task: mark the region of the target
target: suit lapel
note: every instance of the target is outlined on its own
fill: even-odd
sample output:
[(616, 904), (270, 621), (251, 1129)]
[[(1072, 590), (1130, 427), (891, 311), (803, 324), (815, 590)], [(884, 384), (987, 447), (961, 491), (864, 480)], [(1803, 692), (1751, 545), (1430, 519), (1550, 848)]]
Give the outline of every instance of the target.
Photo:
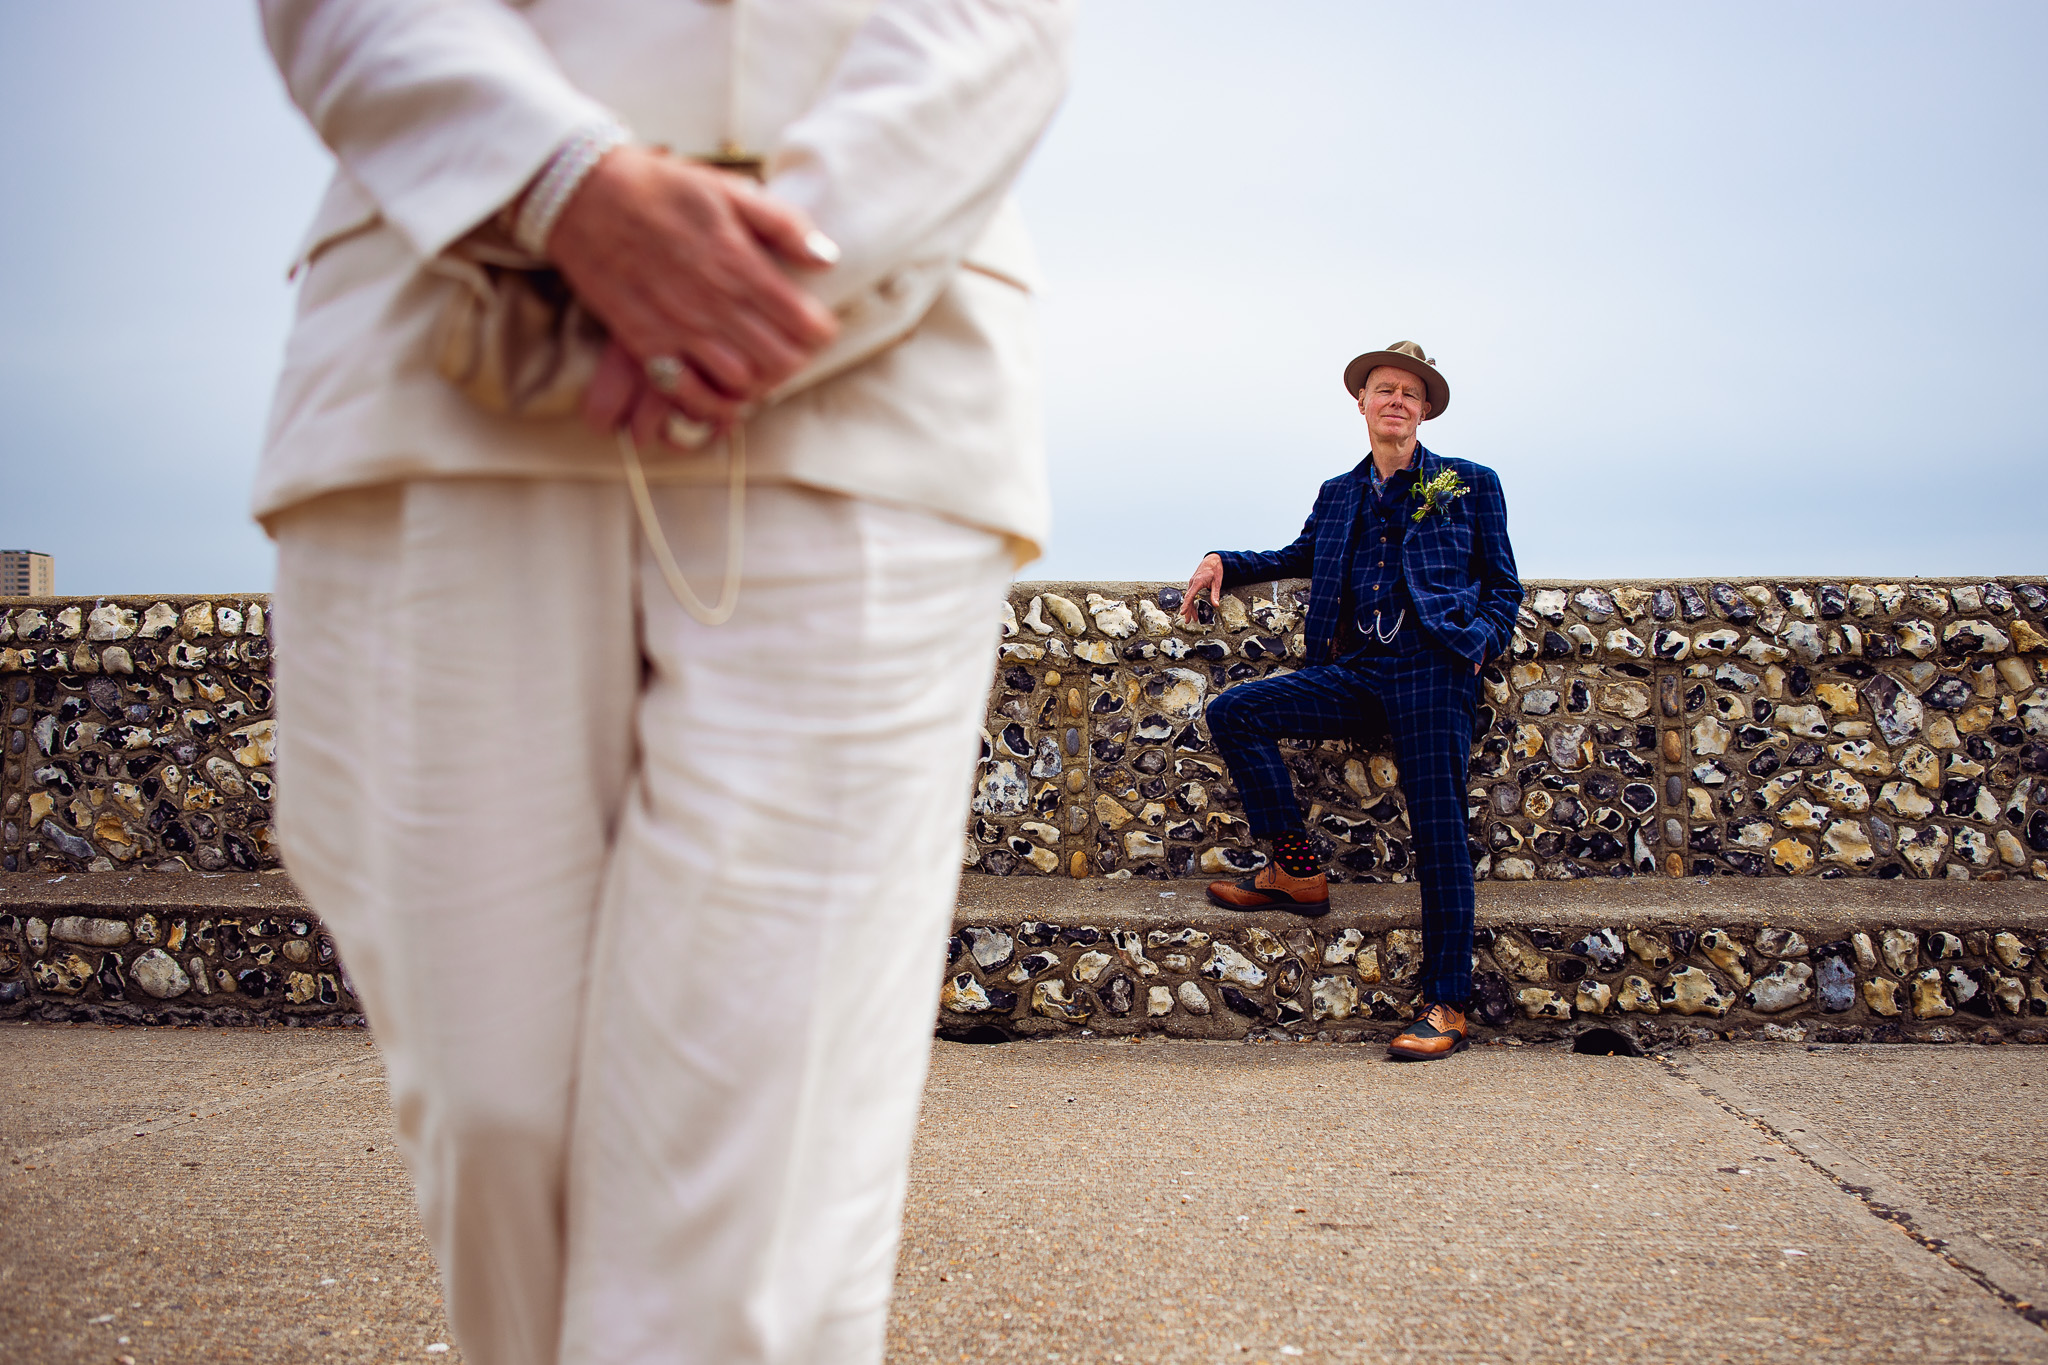
[[(1443, 519), (1440, 514), (1434, 513), (1417, 522), (1411, 521), (1403, 540), (1403, 556), (1404, 569), (1416, 561), (1411, 557), (1422, 554), (1424, 544), (1433, 544), (1442, 531), (1439, 524)], [(1419, 488), (1441, 472), (1442, 460), (1426, 447), (1418, 445), (1419, 458), (1415, 488)], [(1422, 506), (1419, 492), (1411, 492), (1410, 499), (1412, 505), (1406, 514), (1412, 517), (1415, 510)]]
[(1348, 582), (1349, 567), (1365, 475), (1361, 463), (1340, 484), (1335, 493), (1332, 522), (1323, 529), (1321, 551), (1326, 545), (1329, 551), (1328, 561), (1335, 572), (1335, 581), (1341, 584)]

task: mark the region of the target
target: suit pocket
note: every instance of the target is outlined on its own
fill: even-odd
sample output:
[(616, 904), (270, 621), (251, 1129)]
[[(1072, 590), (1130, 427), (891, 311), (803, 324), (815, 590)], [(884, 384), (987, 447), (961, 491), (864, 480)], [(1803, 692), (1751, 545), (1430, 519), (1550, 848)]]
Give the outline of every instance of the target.
[(1432, 585), (1448, 588), (1460, 585), (1469, 577), (1466, 571), (1472, 555), (1473, 530), (1470, 524), (1439, 512), (1433, 512), (1410, 530), (1414, 556), (1410, 561), (1411, 570), (1419, 570)]

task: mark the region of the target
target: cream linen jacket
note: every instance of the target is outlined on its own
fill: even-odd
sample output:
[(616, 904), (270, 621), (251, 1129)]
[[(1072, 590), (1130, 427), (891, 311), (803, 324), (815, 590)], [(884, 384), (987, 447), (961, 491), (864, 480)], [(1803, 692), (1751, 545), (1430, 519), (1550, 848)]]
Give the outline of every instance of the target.
[[(923, 509), (1005, 534), (1025, 560), (1044, 542), (1048, 511), (1039, 414), (1032, 250), (1007, 190), (1062, 96), (1073, 0), (534, 0), (262, 0), (264, 29), (291, 96), (337, 159), (338, 168), (299, 255), (305, 273), (256, 483), (253, 512), (261, 520), (336, 489), (424, 477), (622, 478), (616, 445), (574, 421), (520, 422), (478, 412), (434, 374), (427, 342), (448, 285), (422, 265), (515, 197), (571, 132), (607, 115), (677, 153), (713, 152), (727, 137), (768, 158), (767, 192), (805, 210), (844, 252), (837, 267), (803, 281), (841, 320), (841, 336), (747, 426), (750, 478), (789, 481)], [(723, 456), (646, 451), (650, 480), (722, 482)]]

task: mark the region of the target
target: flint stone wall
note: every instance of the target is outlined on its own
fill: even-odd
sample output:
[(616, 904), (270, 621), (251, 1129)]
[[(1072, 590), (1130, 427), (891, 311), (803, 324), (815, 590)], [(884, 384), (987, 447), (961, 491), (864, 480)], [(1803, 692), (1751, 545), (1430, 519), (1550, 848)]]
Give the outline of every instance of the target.
[(280, 865), (270, 820), (274, 742), (267, 599), (239, 598), (2, 599), (0, 608), (0, 872), (100, 872), (139, 868), (202, 872), (256, 871)]
[[(2047, 1005), (2040, 917), (2020, 887), (1970, 892), (2011, 898), (2012, 915), (1953, 922), (1939, 906), (1769, 932), (1681, 905), (1649, 928), (1625, 916), (1565, 924), (1492, 914), (1521, 882), (1605, 879), (1644, 890), (1754, 887), (1782, 899), (1819, 894), (1811, 880), (1896, 879), (1899, 902), (1961, 882), (2048, 881), (2048, 587), (2036, 580), (1531, 583), (1510, 657), (1487, 669), (1471, 779), (1472, 855), (1483, 882), (1480, 1019), (1490, 1027), (1540, 1033), (1598, 1017), (1649, 1030), (1806, 1030), (1839, 1037), (2036, 1036)], [(0, 1017), (347, 1022), (358, 1009), (331, 943), (276, 870), (268, 601), (250, 598), (0, 599)], [(1178, 623), (1179, 589), (1161, 584), (1018, 584), (1006, 607), (962, 864), (986, 886), (1108, 891), (1136, 880), (1228, 876), (1258, 867), (1228, 775), (1210, 743), (1202, 708), (1218, 690), (1300, 665), (1304, 582), (1240, 588), (1190, 628)], [(941, 1030), (1159, 1032), (1205, 1037), (1392, 1030), (1410, 1004), (1415, 914), (1389, 901), (1372, 915), (1264, 928), (1231, 918), (964, 918), (950, 948)], [(1403, 798), (1388, 744), (1294, 745), (1288, 756), (1337, 882), (1403, 884), (1415, 873)], [(141, 882), (205, 884), (178, 908), (139, 910)], [(229, 883), (280, 888), (244, 908), (230, 904)], [(1413, 897), (1412, 886), (1348, 889), (1347, 894)]]
[[(1957, 905), (1938, 882), (1882, 891), (1872, 882), (1842, 884), (1874, 894), (1848, 897), (1790, 887), (1760, 906), (1739, 883), (1643, 883), (1554, 888), (1507, 885), (1482, 887), (1475, 950), (1474, 1036), (1557, 1041), (1602, 1027), (1647, 1048), (1725, 1039), (1831, 1042), (2048, 1042), (2048, 895), (2035, 885), (1977, 890), (1973, 904)], [(1206, 907), (1190, 882), (1148, 906), (1128, 895), (1115, 902), (1076, 891), (1026, 909), (1028, 899), (992, 894), (990, 878), (965, 886), (941, 999), (940, 1035), (970, 1040), (1082, 1034), (1350, 1042), (1386, 1039), (1412, 1018), (1423, 952), (1412, 888), (1342, 888), (1329, 918), (1310, 922), (1279, 913), (1235, 914)]]
[[(1551, 1042), (1606, 1028), (1645, 1048), (1732, 1038), (1829, 1043), (1935, 1042), (2048, 1043), (2048, 889), (2031, 881), (2007, 887), (1947, 882), (1776, 883), (1777, 895), (1760, 898), (1740, 880), (1636, 881), (1542, 887), (1493, 883), (1481, 889), (1472, 1016), (1477, 1038)], [(1364, 1042), (1387, 1038), (1413, 1015), (1421, 953), (1414, 886), (1339, 887), (1332, 915), (1312, 923), (1278, 913), (1235, 915), (1203, 904), (1198, 883), (1091, 880), (1080, 884), (968, 876), (949, 942), (936, 1032), (975, 1042), (1037, 1037), (1158, 1035), (1215, 1040)], [(284, 877), (137, 873), (94, 877), (0, 876), (0, 1019), (215, 1025), (361, 1025), (361, 1008), (331, 939)]]
[[(255, 903), (203, 882), (180, 904), (158, 904), (144, 896), (142, 906), (85, 890), (75, 901), (52, 895), (62, 884), (25, 885), (12, 878), (14, 895), (0, 910), (0, 1018), (25, 1018), (56, 1022), (241, 1025), (276, 1024), (360, 1025), (361, 1009), (331, 937), (297, 899), (286, 878), (276, 876), (272, 894)], [(158, 879), (197, 883), (204, 875)], [(124, 878), (76, 878), (87, 885)]]
[[(1480, 878), (1505, 881), (1648, 876), (2048, 879), (2048, 587), (2035, 581), (1736, 581), (1709, 584), (1530, 582), (1509, 657), (1486, 668), (1469, 789), (1471, 851)], [(1009, 599), (964, 862), (991, 875), (1233, 876), (1262, 865), (1203, 717), (1206, 701), (1225, 688), (1301, 665), (1306, 582), (1242, 587), (1189, 628), (1179, 623), (1180, 588), (1162, 584), (1018, 584)], [(1413, 850), (1390, 742), (1284, 745), (1334, 881), (1401, 882), (1414, 877)]]
[[(1530, 583), (1510, 657), (1486, 669), (1470, 786), (1471, 852), (1483, 880), (1563, 880), (1593, 876), (2048, 878), (2048, 584), (2009, 580)], [(1300, 666), (1306, 583), (1240, 588), (1191, 627), (1178, 622), (1179, 588), (1160, 584), (1016, 584), (1007, 603), (962, 863), (990, 875), (1086, 878), (1229, 876), (1259, 867), (1233, 786), (1209, 739), (1203, 707), (1220, 690)], [(0, 599), (0, 872), (261, 871), (279, 866), (270, 818), (274, 737), (266, 599)], [(1410, 881), (1413, 852), (1391, 744), (1293, 744), (1287, 757), (1336, 881)]]

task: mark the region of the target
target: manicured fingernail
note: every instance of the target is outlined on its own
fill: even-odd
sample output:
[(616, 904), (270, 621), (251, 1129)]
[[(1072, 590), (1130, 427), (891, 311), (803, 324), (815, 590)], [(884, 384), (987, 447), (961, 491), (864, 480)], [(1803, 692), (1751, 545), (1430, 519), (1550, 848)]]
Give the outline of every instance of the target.
[(822, 264), (831, 265), (838, 263), (842, 254), (838, 245), (820, 230), (812, 229), (804, 238), (805, 247), (814, 259)]

